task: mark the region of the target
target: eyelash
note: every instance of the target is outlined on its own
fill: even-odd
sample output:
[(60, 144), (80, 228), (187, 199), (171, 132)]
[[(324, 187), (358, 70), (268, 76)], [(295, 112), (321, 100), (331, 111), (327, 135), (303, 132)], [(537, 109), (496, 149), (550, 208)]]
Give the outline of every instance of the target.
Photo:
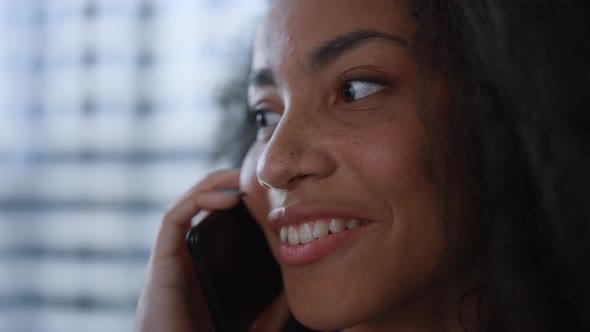
[[(362, 73), (356, 73), (346, 76), (345, 76), (338, 80), (337, 84), (338, 98), (341, 99), (345, 99), (342, 93), (344, 89), (351, 85), (354, 82), (358, 82), (381, 85), (385, 88), (394, 86), (397, 84), (392, 80), (377, 75)], [(250, 107), (248, 111), (251, 120), (255, 123), (259, 130), (268, 127), (267, 113), (273, 113), (273, 112), (263, 108)], [(344, 101), (348, 103), (355, 101)], [(367, 97), (364, 97), (357, 100), (360, 100)]]

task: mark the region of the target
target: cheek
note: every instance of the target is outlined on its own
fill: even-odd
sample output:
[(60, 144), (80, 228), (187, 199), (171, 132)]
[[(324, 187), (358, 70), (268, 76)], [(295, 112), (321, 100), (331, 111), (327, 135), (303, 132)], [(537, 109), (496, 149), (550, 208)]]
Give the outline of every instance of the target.
[(267, 190), (259, 184), (256, 174), (256, 171), (258, 160), (263, 150), (263, 146), (260, 144), (255, 142), (248, 152), (243, 162), (240, 175), (240, 189), (245, 195), (243, 199), (250, 212), (255, 218), (260, 223), (266, 220), (269, 210), (269, 206), (267, 198)]

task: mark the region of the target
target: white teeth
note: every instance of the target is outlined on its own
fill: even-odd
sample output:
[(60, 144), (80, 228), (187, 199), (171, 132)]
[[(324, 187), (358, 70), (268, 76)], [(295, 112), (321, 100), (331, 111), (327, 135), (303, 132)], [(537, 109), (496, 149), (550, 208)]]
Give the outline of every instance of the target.
[(280, 231), (280, 240), (282, 243), (286, 243), (288, 238), (288, 229), (286, 227), (282, 227)]
[(356, 219), (353, 219), (347, 222), (346, 226), (347, 229), (352, 229), (358, 227), (360, 225), (360, 221)]
[(293, 245), (299, 244), (299, 234), (296, 228), (292, 226), (289, 226), (288, 231), (288, 242)]
[(321, 238), (328, 235), (329, 231), (328, 222), (323, 220), (318, 221), (314, 223), (313, 231), (313, 235), (316, 239)]
[(303, 244), (311, 242), (314, 240), (314, 236), (312, 234), (312, 228), (310, 224), (306, 223), (305, 223), (300, 226), (299, 231), (299, 239), (300, 243), (304, 243)]
[(280, 241), (283, 243), (288, 243), (292, 245), (305, 244), (309, 243), (317, 239), (322, 238), (331, 233), (333, 234), (341, 232), (347, 229), (352, 229), (368, 223), (368, 220), (353, 219), (347, 220), (335, 218), (330, 220), (318, 220), (314, 222), (310, 222), (304, 223), (298, 226), (281, 227), (279, 234)]
[(332, 219), (329, 224), (329, 230), (333, 233), (337, 233), (342, 231), (346, 228), (345, 225), (344, 221), (340, 219)]

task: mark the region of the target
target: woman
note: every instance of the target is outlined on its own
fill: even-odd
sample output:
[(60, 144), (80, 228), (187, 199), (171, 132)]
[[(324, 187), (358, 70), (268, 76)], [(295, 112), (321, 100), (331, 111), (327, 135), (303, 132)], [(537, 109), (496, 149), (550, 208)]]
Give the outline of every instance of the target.
[(326, 331), (581, 331), (590, 328), (584, 304), (589, 298), (588, 269), (584, 263), (587, 242), (589, 209), (584, 203), (590, 187), (582, 173), (590, 164), (581, 147), (587, 137), (588, 68), (584, 65), (589, 58), (587, 8), (583, 1), (555, 4), (541, 0), (530, 6), (524, 0), (474, 2), (401, 0), (275, 0), (257, 34), (248, 89), (249, 109), (259, 128), (241, 169), (214, 173), (192, 188), (163, 218), (138, 310), (138, 331), (189, 331), (197, 327), (207, 331), (208, 316), (202, 303), (194, 303), (199, 294), (183, 241), (190, 220), (198, 211), (230, 208), (239, 198), (218, 189), (237, 188), (244, 192), (247, 206), (258, 221), (281, 268), (286, 292), (256, 325), (259, 330), (279, 331), (289, 311), (306, 327)]

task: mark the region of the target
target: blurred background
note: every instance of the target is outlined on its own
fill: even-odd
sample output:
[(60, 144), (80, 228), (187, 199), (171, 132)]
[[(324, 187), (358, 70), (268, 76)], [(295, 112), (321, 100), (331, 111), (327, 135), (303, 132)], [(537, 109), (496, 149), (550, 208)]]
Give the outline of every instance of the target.
[(248, 56), (241, 50), (250, 43), (257, 17), (263, 12), (265, 0), (1, 0), (0, 5), (0, 332), (132, 331), (134, 311), (150, 249), (165, 207), (212, 167), (208, 157), (220, 118), (215, 96), (234, 71), (232, 64)]

